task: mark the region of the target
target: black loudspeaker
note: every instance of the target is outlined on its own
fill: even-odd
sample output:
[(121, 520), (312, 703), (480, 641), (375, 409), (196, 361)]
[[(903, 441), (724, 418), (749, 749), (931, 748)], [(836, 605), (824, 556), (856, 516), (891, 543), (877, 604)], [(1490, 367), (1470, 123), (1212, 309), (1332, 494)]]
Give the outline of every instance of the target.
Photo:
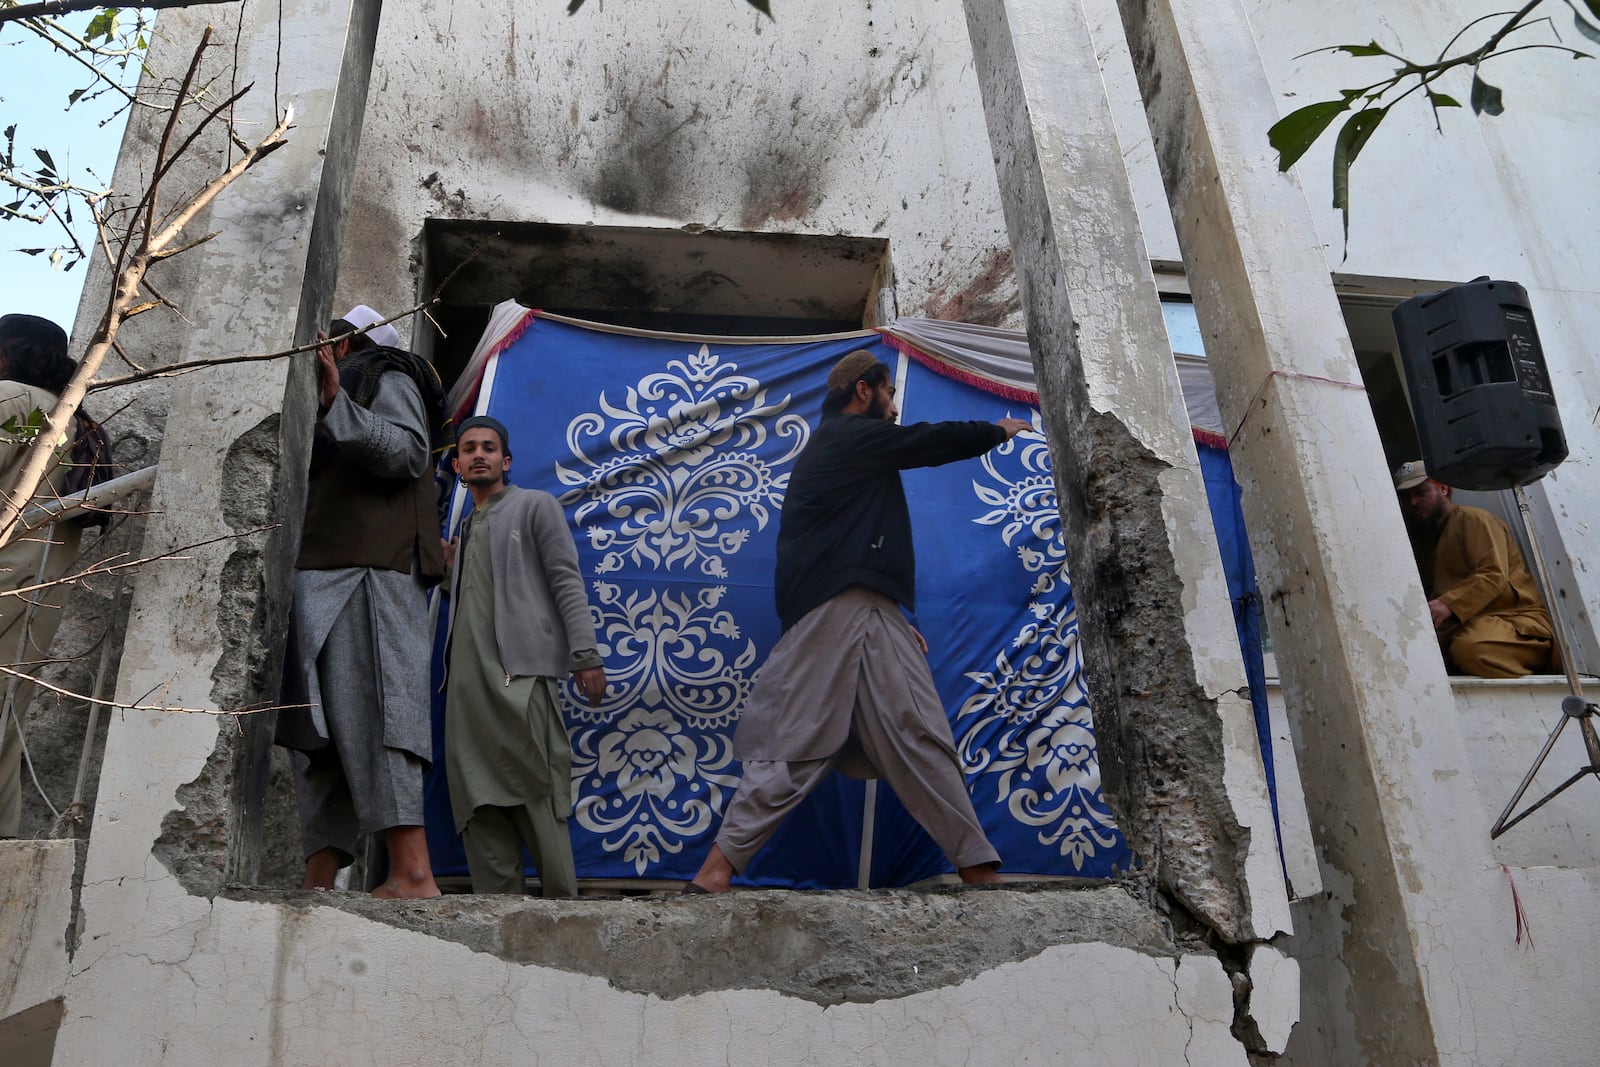
[(1448, 485), (1469, 490), (1501, 490), (1534, 482), (1567, 458), (1568, 450), (1526, 291), (1515, 282), (1480, 280), (1407, 300), (1392, 312), (1424, 463), (1430, 476)]

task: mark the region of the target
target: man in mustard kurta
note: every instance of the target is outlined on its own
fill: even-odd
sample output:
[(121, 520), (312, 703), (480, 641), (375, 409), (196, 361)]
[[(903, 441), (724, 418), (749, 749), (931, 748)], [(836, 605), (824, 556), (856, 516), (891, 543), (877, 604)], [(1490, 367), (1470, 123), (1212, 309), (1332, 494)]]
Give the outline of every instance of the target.
[(1510, 530), (1500, 519), (1481, 509), (1453, 503), (1451, 488), (1429, 477), (1420, 460), (1403, 464), (1395, 471), (1395, 485), (1421, 573), (1431, 617), (1451, 671), (1483, 677), (1516, 677), (1552, 669), (1553, 630), (1542, 599)]
[(606, 683), (572, 536), (559, 504), (547, 493), (506, 485), (511, 459), (505, 426), (493, 418), (478, 415), (461, 423), (454, 466), (474, 498), (474, 508), (453, 551), (450, 628), (447, 643), (445, 761), (454, 821), (463, 837), (474, 893), (523, 893), (522, 844), (533, 853), (545, 897), (576, 895), (576, 875), (567, 823), (571, 808), (571, 752), (559, 705), (558, 682), (569, 673), (592, 706), (603, 698)]

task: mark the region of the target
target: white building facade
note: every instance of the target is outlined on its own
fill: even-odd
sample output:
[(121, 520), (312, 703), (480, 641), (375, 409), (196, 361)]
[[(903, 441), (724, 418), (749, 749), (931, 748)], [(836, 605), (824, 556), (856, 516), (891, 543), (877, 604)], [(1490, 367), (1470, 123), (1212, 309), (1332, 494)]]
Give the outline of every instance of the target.
[[(1508, 102), (1502, 117), (1397, 106), (1355, 165), (1348, 245), (1328, 194), (1329, 141), (1282, 175), (1265, 132), (1282, 113), (1380, 77), (1382, 62), (1305, 52), (1373, 39), (1425, 53), (1495, 4), (1357, 3), (1323, 9), (1269, 0), (829, 1), (761, 16), (739, 0), (559, 5), (288, 0), (277, 10), (165, 12), (150, 64), (183, 64), (206, 18), (238, 18), (243, 121), (263, 123), (290, 101), (301, 118), (291, 143), (226, 193), (202, 225), (221, 234), (164, 286), (190, 317), (134, 336), (164, 357), (289, 347), (352, 302), (399, 310), (442, 296), (411, 342), (448, 370), (499, 300), (670, 327), (843, 329), (914, 315), (1028, 330), (1062, 498), (1113, 805), (1146, 869), (1126, 886), (962, 894), (739, 895), (723, 900), (370, 902), (251, 887), (261, 866), (259, 760), (271, 730), (214, 716), (123, 713), (112, 722), (85, 858), (67, 842), (4, 842), (12, 977), (0, 976), (0, 1039), (40, 1064), (385, 1062), (994, 1063), (1586, 1064), (1593, 1059), (1600, 782), (1586, 781), (1496, 842), (1487, 831), (1560, 716), (1565, 679), (1495, 684), (1446, 676), (1387, 474), (1406, 429), (1387, 309), (1403, 298), (1488, 274), (1527, 287), (1563, 418), (1571, 457), (1531, 492), (1581, 669), (1594, 672), (1600, 460), (1600, 254), (1597, 250), (1600, 78), (1555, 53), (1526, 52), (1484, 67)], [(138, 579), (115, 690), (128, 703), (160, 686), (181, 707), (234, 707), (264, 693), (282, 619), (310, 423), (309, 368), (280, 362), (180, 380), (170, 390), (145, 552), (285, 522), (197, 552), (191, 568)], [(1241, 486), (1275, 659), (1282, 862), (1162, 311), (1161, 300), (1192, 302)], [(156, 127), (134, 120), (117, 181), (136, 180)], [(1538, 783), (1552, 785), (1587, 761), (1571, 728)]]

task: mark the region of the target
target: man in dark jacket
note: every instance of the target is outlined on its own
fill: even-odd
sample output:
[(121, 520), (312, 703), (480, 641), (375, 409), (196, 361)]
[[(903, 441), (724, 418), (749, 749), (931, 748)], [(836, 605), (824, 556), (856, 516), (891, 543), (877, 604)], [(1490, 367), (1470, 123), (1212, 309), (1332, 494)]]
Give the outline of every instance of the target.
[(883, 777), (968, 883), (998, 883), (999, 856), (982, 831), (964, 784), (950, 728), (925, 659), (926, 647), (901, 610), (914, 608), (914, 559), (909, 514), (898, 471), (979, 456), (1030, 426), (1010, 417), (995, 423), (957, 421), (901, 427), (889, 370), (866, 350), (847, 354), (829, 373), (822, 421), (796, 463), (785, 497), (777, 549), (776, 598), (784, 635), (770, 655), (735, 732), (735, 755), (744, 761), (744, 774), (709, 855), (684, 892), (723, 892), (793, 807), (834, 769), (858, 777)]

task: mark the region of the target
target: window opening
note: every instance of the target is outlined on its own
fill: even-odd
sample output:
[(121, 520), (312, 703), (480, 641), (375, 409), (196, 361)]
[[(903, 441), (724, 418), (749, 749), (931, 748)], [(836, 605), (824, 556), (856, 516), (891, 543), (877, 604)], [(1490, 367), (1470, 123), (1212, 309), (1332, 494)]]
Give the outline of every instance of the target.
[(736, 336), (787, 336), (844, 332), (880, 325), (892, 279), (886, 238), (432, 219), (424, 224), (419, 293), (429, 295), (448, 279), (440, 304), (431, 312), (442, 331), (425, 327), (416, 347), (433, 360), (448, 388), (465, 365), (496, 304), (512, 298), (527, 307), (613, 325), (661, 331)]
[[(1446, 288), (1452, 283), (1415, 284), (1391, 294), (1368, 292), (1341, 295), (1341, 305), (1389, 471), (1422, 455), (1411, 410), (1391, 314), (1394, 307), (1414, 293)], [(1543, 591), (1549, 611), (1562, 610), (1571, 631), (1580, 670), (1591, 674), (1600, 662), (1594, 631), (1572, 578), (1571, 564), (1541, 483), (1525, 486), (1555, 588)], [(1511, 352), (1504, 344), (1487, 344), (1464, 349), (1434, 362), (1441, 392), (1450, 395), (1479, 384), (1517, 380)], [(1511, 491), (1480, 492), (1455, 488), (1451, 498), (1458, 504), (1481, 508), (1505, 522), (1531, 570), (1532, 552)]]

